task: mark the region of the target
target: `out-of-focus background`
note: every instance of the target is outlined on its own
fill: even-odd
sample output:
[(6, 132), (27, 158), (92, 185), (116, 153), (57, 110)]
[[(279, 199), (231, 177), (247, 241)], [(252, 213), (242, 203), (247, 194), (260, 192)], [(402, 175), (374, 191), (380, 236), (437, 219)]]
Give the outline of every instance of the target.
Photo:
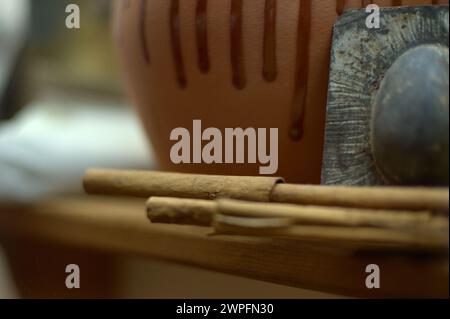
[[(29, 203), (53, 196), (82, 194), (81, 180), (84, 170), (89, 167), (134, 168), (150, 169), (155, 167), (151, 149), (145, 138), (139, 123), (123, 92), (111, 37), (109, 22), (109, 13), (112, 1), (106, 0), (0, 0), (0, 203)], [(244, 279), (133, 256), (120, 256), (97, 251), (86, 251), (79, 248), (62, 246), (55, 243), (3, 239), (0, 232), (0, 298), (35, 297), (72, 297), (60, 282), (53, 282), (53, 278), (64, 278), (63, 265), (77, 260), (91, 279), (89, 287), (75, 297), (134, 297), (141, 298), (250, 297), (254, 298), (275, 297), (334, 297), (328, 295)], [(65, 8), (70, 3), (78, 4), (81, 10), (81, 29), (67, 29)]]
[(3, 0), (0, 5), (0, 183), (0, 199), (29, 201), (51, 194), (81, 192), (80, 178), (86, 167), (93, 166), (120, 167), (152, 167), (153, 161), (140, 127), (123, 94), (114, 55), (109, 28), (109, 9), (111, 1), (76, 1), (81, 11), (81, 29), (66, 29), (66, 6), (73, 1), (37, 0)]

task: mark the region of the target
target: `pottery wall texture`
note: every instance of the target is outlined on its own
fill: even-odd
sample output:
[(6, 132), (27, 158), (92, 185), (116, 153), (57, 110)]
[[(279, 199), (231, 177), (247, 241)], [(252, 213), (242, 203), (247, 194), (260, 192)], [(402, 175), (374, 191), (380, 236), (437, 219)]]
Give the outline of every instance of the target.
[[(116, 3), (114, 32), (124, 71), (127, 90), (138, 110), (157, 155), (160, 164), (163, 169), (189, 172), (258, 175), (258, 165), (250, 164), (173, 164), (169, 157), (172, 143), (169, 139), (170, 132), (177, 127), (191, 128), (193, 119), (201, 119), (203, 127), (232, 128), (279, 128), (279, 169), (277, 173), (291, 182), (319, 183), (322, 159), (325, 113), (327, 94), (329, 56), (333, 23), (343, 8), (360, 8), (371, 1), (351, 0), (344, 1), (268, 0), (170, 0), (121, 0)], [(401, 5), (418, 5), (449, 2), (430, 0), (410, 0), (396, 1), (385, 0), (372, 2), (381, 6)]]

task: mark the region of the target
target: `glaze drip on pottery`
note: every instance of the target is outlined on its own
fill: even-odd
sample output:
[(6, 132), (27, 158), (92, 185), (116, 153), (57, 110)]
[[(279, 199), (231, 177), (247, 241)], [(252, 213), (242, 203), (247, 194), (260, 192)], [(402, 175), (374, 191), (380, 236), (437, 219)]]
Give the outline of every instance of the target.
[(208, 47), (207, 17), (207, 6), (208, 0), (198, 0), (196, 11), (196, 35), (198, 55), (198, 62), (199, 68), (202, 73), (207, 73), (210, 68), (210, 63)]
[(409, 6), (416, 5), (445, 4), (445, 0), (360, 1), (334, 0), (153, 0), (120, 0), (115, 7), (115, 25), (128, 94), (137, 108), (162, 168), (179, 171), (216, 174), (253, 175), (258, 172), (248, 165), (173, 165), (170, 160), (170, 132), (177, 127), (187, 127), (194, 120), (200, 119), (209, 127), (221, 129), (228, 127), (253, 127), (278, 128), (280, 152), (279, 174), (285, 176), (292, 182), (319, 183), (322, 161), (330, 45), (333, 25), (337, 17), (347, 9), (362, 8), (372, 3), (376, 4)]
[[(142, 54), (146, 64), (150, 64), (150, 58), (148, 45), (147, 36), (146, 20), (147, 14), (147, 0), (141, 0), (140, 3), (139, 29), (139, 36), (141, 43)], [(125, 2), (128, 3), (128, 1)]]
[(265, 9), (264, 36), (263, 63), (263, 75), (267, 82), (271, 82), (275, 81), (277, 76), (277, 66), (276, 43), (276, 29), (277, 7), (277, 0), (266, 0)]
[(187, 82), (185, 72), (184, 62), (183, 57), (181, 45), (180, 26), (179, 6), (180, 6), (179, 0), (171, 0), (170, 13), (170, 27), (172, 50), (175, 69), (177, 82), (179, 87), (183, 89), (187, 87)]
[(232, 0), (231, 6), (230, 19), (230, 31), (231, 45), (230, 49), (232, 73), (232, 78), (233, 84), (235, 88), (240, 90), (245, 88), (246, 82), (245, 69), (244, 65), (243, 42), (242, 36), (243, 12), (243, 0)]

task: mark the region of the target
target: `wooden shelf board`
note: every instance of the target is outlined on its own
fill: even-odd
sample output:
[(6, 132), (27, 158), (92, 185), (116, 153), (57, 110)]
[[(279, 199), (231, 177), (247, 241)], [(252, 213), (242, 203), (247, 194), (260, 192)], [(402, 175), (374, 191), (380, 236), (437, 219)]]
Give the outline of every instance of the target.
[[(340, 250), (332, 246), (319, 246), (281, 238), (262, 238), (235, 236), (213, 235), (210, 228), (187, 226), (151, 224), (145, 215), (145, 200), (107, 198), (101, 197), (81, 197), (51, 199), (29, 205), (0, 205), (0, 236), (18, 236), (49, 240), (61, 243), (125, 254), (139, 254), (260, 280), (302, 288), (359, 297), (448, 297), (448, 256), (437, 258), (407, 255), (372, 253), (360, 253)], [(378, 264), (381, 270), (381, 289), (368, 290), (365, 285), (365, 269), (368, 264)]]

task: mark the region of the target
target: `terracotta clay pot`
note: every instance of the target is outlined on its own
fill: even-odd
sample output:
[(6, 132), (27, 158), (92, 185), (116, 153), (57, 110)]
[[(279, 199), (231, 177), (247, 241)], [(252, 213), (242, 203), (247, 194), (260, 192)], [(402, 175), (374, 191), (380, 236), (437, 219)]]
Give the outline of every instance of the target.
[[(201, 119), (203, 128), (215, 127), (221, 130), (228, 128), (279, 128), (279, 168), (277, 174), (284, 177), (290, 182), (319, 183), (321, 170), (330, 47), (333, 22), (345, 7), (359, 7), (371, 1), (352, 0), (135, 0), (123, 0), (115, 2), (114, 19), (115, 35), (123, 67), (127, 92), (136, 106), (151, 141), (161, 168), (174, 171), (242, 175), (258, 175), (259, 164), (173, 164), (170, 159), (170, 150), (174, 142), (168, 139), (173, 128), (182, 127), (192, 130), (192, 120)], [(401, 5), (416, 5), (448, 2), (429, 0), (381, 0), (372, 2), (381, 6)]]

